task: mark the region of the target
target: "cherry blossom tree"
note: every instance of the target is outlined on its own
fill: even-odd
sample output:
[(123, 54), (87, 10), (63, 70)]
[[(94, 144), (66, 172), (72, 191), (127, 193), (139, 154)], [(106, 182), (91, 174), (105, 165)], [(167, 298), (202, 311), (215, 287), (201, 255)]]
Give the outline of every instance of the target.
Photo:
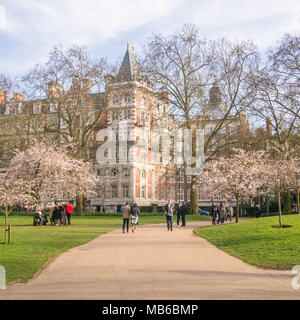
[(299, 168), (299, 159), (297, 156), (297, 151), (293, 148), (287, 143), (281, 144), (276, 143), (271, 146), (269, 150), (269, 157), (267, 165), (265, 169), (265, 175), (267, 175), (266, 186), (270, 192), (276, 195), (278, 200), (279, 214), (279, 226), (282, 227), (282, 218), (281, 201), (281, 197), (283, 192), (289, 192), (297, 187), (298, 190), (299, 178), (298, 172)]
[(12, 212), (14, 207), (19, 204), (21, 199), (25, 200), (28, 194), (28, 190), (26, 190), (26, 184), (25, 186), (19, 181), (14, 181), (12, 178), (12, 172), (10, 168), (9, 170), (4, 173), (0, 174), (0, 212), (4, 214), (5, 218), (4, 242), (7, 243), (8, 227), (8, 215)]
[(236, 222), (238, 222), (239, 216), (239, 207), (242, 202), (267, 191), (265, 187), (264, 168), (266, 159), (266, 155), (264, 151), (250, 152), (240, 149), (234, 149), (231, 157), (229, 158), (222, 157), (210, 163), (208, 168), (204, 171), (201, 177), (201, 181), (206, 187), (207, 192), (211, 198), (217, 197), (221, 194), (227, 199), (235, 199), (236, 203)]
[(36, 142), (32, 147), (22, 152), (17, 152), (16, 156), (11, 160), (10, 167), (10, 181), (16, 182), (20, 187), (22, 195), (19, 200), (19, 204), (24, 207), (32, 210), (43, 209), (48, 201), (54, 201), (60, 199), (74, 199), (78, 193), (88, 196), (92, 193), (97, 181), (97, 179), (91, 170), (90, 165), (82, 160), (75, 159), (67, 154), (66, 149), (54, 145), (48, 146), (43, 142)]

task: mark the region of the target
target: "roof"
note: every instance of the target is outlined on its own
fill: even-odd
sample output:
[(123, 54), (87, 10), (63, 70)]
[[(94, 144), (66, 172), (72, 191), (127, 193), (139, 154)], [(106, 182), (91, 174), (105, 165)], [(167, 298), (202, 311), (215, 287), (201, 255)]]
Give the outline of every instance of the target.
[(127, 46), (127, 50), (124, 57), (117, 76), (117, 81), (132, 81), (140, 77), (141, 73), (141, 68), (136, 59), (136, 58), (133, 47), (131, 49), (128, 42)]

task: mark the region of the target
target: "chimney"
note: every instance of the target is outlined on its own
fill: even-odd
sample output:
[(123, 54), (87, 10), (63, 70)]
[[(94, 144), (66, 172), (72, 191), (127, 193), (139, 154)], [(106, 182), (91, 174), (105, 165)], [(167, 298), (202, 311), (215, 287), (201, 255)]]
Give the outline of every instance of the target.
[(5, 90), (0, 90), (0, 104), (6, 104), (8, 100), (8, 92)]

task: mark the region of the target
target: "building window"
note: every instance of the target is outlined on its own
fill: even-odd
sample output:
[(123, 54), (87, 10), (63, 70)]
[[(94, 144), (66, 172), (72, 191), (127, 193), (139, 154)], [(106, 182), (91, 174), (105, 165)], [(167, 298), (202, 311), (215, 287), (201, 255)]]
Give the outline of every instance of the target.
[(146, 194), (145, 189), (146, 189), (144, 184), (141, 189), (141, 198), (146, 198)]
[(129, 196), (129, 186), (127, 185), (123, 185), (123, 196), (124, 198), (128, 198)]
[(159, 103), (157, 103), (156, 108), (156, 109), (159, 114), (160, 108), (160, 107)]
[(113, 169), (112, 172), (112, 176), (117, 176), (118, 172), (118, 170), (117, 169)]
[(188, 189), (187, 192), (187, 201), (191, 201), (191, 189)]
[(114, 95), (112, 100), (112, 104), (118, 104), (118, 95)]
[(165, 191), (163, 186), (161, 189), (161, 200), (165, 200)]
[(126, 168), (125, 170), (124, 168), (123, 173), (125, 177), (129, 177), (129, 172)]
[(97, 176), (100, 176), (101, 174), (101, 170), (99, 169), (97, 169)]
[(142, 97), (142, 106), (146, 106), (146, 101), (145, 97)]
[(131, 110), (125, 110), (124, 113), (124, 119), (126, 120), (130, 120), (131, 118)]
[(184, 201), (184, 190), (183, 189), (179, 189), (178, 196), (178, 201)]
[(117, 198), (118, 196), (118, 186), (112, 186), (112, 198)]
[(146, 171), (144, 170), (142, 170), (142, 178), (145, 179), (146, 177)]
[(124, 102), (126, 103), (130, 103), (131, 101), (131, 95), (128, 93), (127, 92), (124, 96)]
[(155, 187), (155, 199), (158, 200), (159, 196), (159, 188), (157, 187)]

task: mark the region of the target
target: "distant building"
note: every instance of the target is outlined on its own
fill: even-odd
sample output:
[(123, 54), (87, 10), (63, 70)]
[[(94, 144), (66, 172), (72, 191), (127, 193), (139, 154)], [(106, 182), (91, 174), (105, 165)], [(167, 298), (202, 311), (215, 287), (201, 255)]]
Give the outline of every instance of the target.
[[(127, 202), (136, 202), (138, 206), (163, 205), (169, 200), (189, 202), (191, 197), (191, 176), (186, 176), (185, 167), (177, 168), (171, 155), (170, 162), (163, 164), (163, 139), (169, 139), (168, 144), (172, 145), (172, 139), (168, 137), (169, 130), (174, 128), (175, 123), (170, 113), (169, 95), (166, 91), (154, 92), (152, 83), (141, 73), (141, 69), (136, 59), (134, 49), (128, 45), (127, 49), (118, 73), (115, 77), (107, 74), (105, 92), (98, 94), (93, 93), (87, 90), (87, 95), (80, 108), (93, 120), (102, 109), (104, 96), (107, 98), (106, 109), (100, 119), (94, 135), (89, 140), (89, 150), (95, 170), (101, 181), (98, 191), (98, 197), (89, 200), (89, 207), (93, 210), (105, 207), (106, 212), (116, 211), (118, 206)], [(43, 99), (23, 102), (23, 97), (17, 93), (8, 102), (7, 93), (1, 89), (0, 94), (0, 112), (2, 119), (11, 119), (15, 117), (23, 117), (26, 125), (20, 135), (20, 139), (28, 135), (37, 133), (50, 140), (57, 139), (55, 128), (64, 128), (64, 120), (59, 118), (53, 107)], [(224, 117), (226, 109), (216, 80), (209, 93), (209, 102), (206, 107), (205, 114), (194, 118), (193, 123), (193, 128), (204, 128), (205, 139), (211, 135), (220, 119)], [(218, 144), (226, 139), (249, 131), (249, 125), (245, 117), (241, 114), (239, 120), (227, 119), (222, 129), (218, 133), (206, 151), (206, 156), (210, 156)], [(115, 133), (116, 148), (113, 162), (109, 160), (109, 151), (106, 147), (106, 137), (109, 130)], [(203, 186), (198, 186), (198, 199), (199, 205), (208, 205), (211, 199), (203, 199)], [(49, 92), (54, 98), (59, 96), (60, 87), (53, 83), (49, 83)], [(12, 156), (3, 151), (0, 155), (3, 169), (7, 164), (7, 160)], [(70, 90), (74, 92), (78, 86), (89, 86), (88, 78), (81, 85), (74, 80)], [(0, 148), (10, 143), (16, 143), (8, 141), (3, 134), (0, 138)], [(142, 144), (141, 128), (146, 142)]]

